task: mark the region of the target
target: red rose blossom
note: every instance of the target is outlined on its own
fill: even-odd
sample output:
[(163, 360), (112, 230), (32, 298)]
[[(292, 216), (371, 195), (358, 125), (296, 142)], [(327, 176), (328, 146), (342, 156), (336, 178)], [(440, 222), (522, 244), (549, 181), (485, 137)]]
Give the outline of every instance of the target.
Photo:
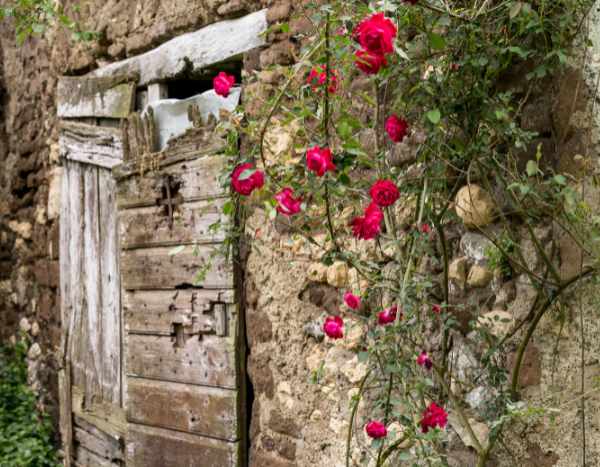
[(283, 215), (290, 216), (300, 212), (301, 208), (301, 198), (293, 198), (293, 190), (287, 186), (274, 196), (274, 197), (278, 203), (276, 210)]
[(387, 430), (384, 424), (378, 421), (370, 421), (365, 427), (366, 432), (369, 437), (376, 439), (383, 438), (387, 436)]
[(397, 33), (397, 28), (391, 20), (385, 17), (383, 13), (377, 13), (372, 15), (368, 18), (361, 21), (354, 31), (353, 36), (365, 50), (373, 54), (380, 55), (388, 54), (394, 51), (393, 41)]
[(420, 229), (419, 229), (421, 233), (425, 234), (429, 234), (431, 232), (431, 228), (428, 223), (423, 223), (422, 225), (421, 223)]
[(388, 308), (383, 311), (378, 313), (378, 324), (381, 325), (386, 325), (392, 323), (396, 320), (397, 310), (397, 306), (395, 305), (389, 308)]
[(437, 304), (433, 304), (431, 309), (433, 310), (431, 311), (437, 314), (440, 314), (442, 310), (442, 309), (441, 305)]
[(338, 339), (343, 337), (343, 321), (341, 317), (337, 316), (330, 316), (326, 318), (326, 319), (323, 325), (323, 330), (327, 336), (333, 339)]
[(381, 227), (381, 222), (383, 219), (383, 214), (379, 207), (372, 201), (366, 209), (363, 216), (357, 217), (352, 220), (350, 224), (353, 230), (353, 234), (356, 238), (367, 240), (375, 238), (379, 234)]
[(420, 423), (421, 429), (423, 433), (427, 433), (430, 429), (438, 427), (443, 428), (445, 427), (447, 423), (448, 415), (443, 408), (439, 406), (433, 401), (424, 411)]
[(224, 97), (228, 97), (231, 88), (235, 82), (235, 77), (226, 73), (221, 70), (213, 79), (213, 87), (216, 94)]
[(385, 129), (388, 135), (391, 140), (397, 143), (402, 141), (406, 137), (408, 133), (408, 125), (407, 121), (398, 117), (397, 115), (393, 114), (386, 120), (385, 125)]
[(346, 292), (344, 295), (344, 301), (347, 306), (351, 309), (355, 310), (359, 308), (361, 303), (360, 298), (354, 295), (350, 292)]
[(307, 150), (306, 157), (306, 161), (308, 169), (314, 172), (318, 176), (323, 176), (326, 171), (331, 171), (335, 170), (335, 166), (332, 161), (332, 156), (330, 148), (320, 148), (319, 146), (315, 146)]
[(247, 196), (251, 194), (254, 189), (261, 188), (264, 184), (264, 176), (263, 172), (259, 170), (255, 170), (248, 176), (246, 176), (241, 179), (240, 178), (245, 171), (252, 171), (254, 168), (252, 163), (245, 163), (236, 166), (231, 175), (231, 185), (234, 191), (242, 195)]
[[(324, 88), (327, 80), (327, 69), (326, 65), (318, 65), (312, 68), (307, 78), (307, 83), (310, 85), (313, 92), (317, 92), (320, 88)], [(332, 94), (336, 92), (337, 88), (338, 81), (337, 72), (331, 68), (329, 75), (329, 83), (328, 92)]]
[(367, 74), (377, 74), (382, 66), (387, 66), (387, 61), (385, 56), (372, 53), (368, 51), (360, 49), (355, 54), (355, 61), (358, 68)]
[(398, 200), (399, 196), (399, 190), (393, 182), (389, 180), (377, 180), (372, 186), (370, 190), (370, 194), (373, 201), (375, 203), (380, 207), (385, 207), (389, 206), (393, 204)]
[(427, 352), (423, 351), (418, 356), (416, 361), (418, 365), (423, 367), (429, 370), (431, 369), (433, 365), (432, 361), (428, 355)]

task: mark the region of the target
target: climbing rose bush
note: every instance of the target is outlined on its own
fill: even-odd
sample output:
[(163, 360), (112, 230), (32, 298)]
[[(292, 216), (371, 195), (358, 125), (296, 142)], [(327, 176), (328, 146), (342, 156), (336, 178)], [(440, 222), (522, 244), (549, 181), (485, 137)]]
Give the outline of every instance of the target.
[[(495, 445), (516, 417), (513, 405), (518, 399), (518, 364), (507, 370), (505, 352), (519, 347), (520, 334), (497, 336), (475, 318), (489, 304), (477, 302), (479, 296), (450, 280), (450, 265), (454, 256), (466, 254), (460, 239), (464, 229), (454, 205), (457, 191), (473, 180), (497, 194), (526, 229), (545, 216), (548, 206), (560, 206), (547, 219), (560, 215), (567, 226), (576, 216), (564, 206), (580, 206), (565, 177), (544, 173), (536, 161), (528, 161), (525, 174), (517, 173), (536, 133), (521, 127), (522, 111), (530, 95), (567, 61), (568, 39), (580, 26), (588, 0), (557, 0), (534, 5), (521, 2), (431, 2), (406, 0), (389, 3), (338, 1), (313, 7), (311, 19), (315, 27), (313, 33), (295, 39), (296, 64), (273, 68), (282, 79), (267, 89), (256, 118), (234, 115), (236, 133), (229, 152), (237, 161), (230, 174), (232, 190), (263, 209), (295, 242), (302, 237), (307, 241), (303, 253), (340, 272), (333, 281), (345, 306), (320, 311), (319, 323), (326, 338), (316, 335), (314, 345), (331, 346), (351, 337), (348, 349), (356, 350), (357, 374), (364, 369), (350, 399), (346, 466), (358, 458), (362, 465), (448, 465), (447, 425), (449, 411), (457, 432), (469, 434), (462, 442), (474, 447), (480, 467), (484, 467)], [(484, 231), (493, 247), (494, 281), (524, 273), (538, 292), (536, 304), (552, 302), (564, 284), (548, 268), (544, 274), (529, 272), (519, 256), (520, 239), (498, 214), (495, 228)], [(476, 380), (470, 381), (456, 366), (464, 360), (456, 357), (469, 344), (481, 359)], [(491, 394), (483, 409), (471, 409), (466, 390), (482, 388)], [(219, 74), (215, 79), (215, 92), (226, 96), (234, 82)], [(473, 418), (491, 428), (487, 439), (481, 439), (470, 429)], [(528, 69), (520, 88), (510, 88), (513, 70)], [(273, 25), (272, 34), (286, 33), (287, 24)], [(243, 152), (236, 146), (240, 132), (246, 138)], [(365, 447), (359, 433), (364, 430), (371, 444)], [(324, 365), (311, 376), (318, 384)]]

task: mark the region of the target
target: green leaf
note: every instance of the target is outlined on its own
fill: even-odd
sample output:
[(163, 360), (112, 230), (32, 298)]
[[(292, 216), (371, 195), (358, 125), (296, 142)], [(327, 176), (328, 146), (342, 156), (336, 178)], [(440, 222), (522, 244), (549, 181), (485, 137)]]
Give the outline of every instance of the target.
[(435, 33), (430, 33), (429, 35), (429, 39), (431, 47), (436, 50), (440, 50), (444, 49), (446, 45), (445, 40), (443, 37)]
[(185, 245), (179, 245), (179, 246), (172, 248), (168, 253), (169, 256), (173, 256), (178, 254), (182, 252), (185, 248)]
[(531, 177), (537, 174), (538, 172), (538, 166), (537, 162), (533, 160), (529, 160), (526, 165), (526, 169), (527, 175)]
[(514, 2), (509, 11), (509, 18), (512, 19), (519, 15), (523, 6), (523, 2)]
[(362, 363), (367, 361), (369, 357), (369, 353), (365, 351), (362, 351), (357, 354), (358, 362)]
[(556, 183), (560, 185), (566, 185), (566, 178), (562, 175), (559, 174), (554, 176), (553, 179), (555, 182)]
[(436, 124), (438, 124), (441, 118), (441, 114), (439, 109), (433, 109), (435, 110), (431, 110), (426, 113), (426, 116), (431, 123), (435, 125)]
[(243, 181), (249, 178), (255, 173), (257, 169), (253, 168), (248, 168), (250, 169), (246, 169), (239, 175), (238, 179), (239, 181)]
[(227, 201), (223, 206), (222, 211), (225, 215), (229, 215), (233, 213), (234, 209), (234, 203), (230, 200), (231, 201)]

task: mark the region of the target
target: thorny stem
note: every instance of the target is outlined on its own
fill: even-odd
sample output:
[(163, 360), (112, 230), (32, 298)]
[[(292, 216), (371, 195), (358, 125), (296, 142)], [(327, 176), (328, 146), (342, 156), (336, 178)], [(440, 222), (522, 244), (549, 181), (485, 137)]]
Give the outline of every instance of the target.
[(350, 467), (350, 460), (351, 444), (354, 421), (362, 395), (364, 391), (366, 382), (371, 373), (370, 369), (365, 375), (360, 383), (359, 390), (356, 397), (356, 401), (352, 409), (349, 424), (347, 435), (346, 446), (346, 467)]
[[(388, 385), (385, 414), (384, 421), (384, 425), (387, 426), (389, 418), (391, 393), (393, 385), (393, 373), (390, 373), (389, 381)], [(382, 443), (379, 449), (377, 459), (376, 466), (378, 467), (382, 466), (381, 459), (383, 451), (384, 443)]]

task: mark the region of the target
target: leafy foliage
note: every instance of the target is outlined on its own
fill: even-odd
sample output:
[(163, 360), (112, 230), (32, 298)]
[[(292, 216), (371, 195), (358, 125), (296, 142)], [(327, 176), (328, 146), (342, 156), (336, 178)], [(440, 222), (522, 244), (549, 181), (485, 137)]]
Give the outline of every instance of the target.
[(55, 467), (59, 465), (53, 443), (53, 429), (48, 416), (39, 412), (36, 406), (36, 397), (27, 384), (26, 343), (22, 340), (13, 346), (0, 347), (0, 466), (13, 467)]

